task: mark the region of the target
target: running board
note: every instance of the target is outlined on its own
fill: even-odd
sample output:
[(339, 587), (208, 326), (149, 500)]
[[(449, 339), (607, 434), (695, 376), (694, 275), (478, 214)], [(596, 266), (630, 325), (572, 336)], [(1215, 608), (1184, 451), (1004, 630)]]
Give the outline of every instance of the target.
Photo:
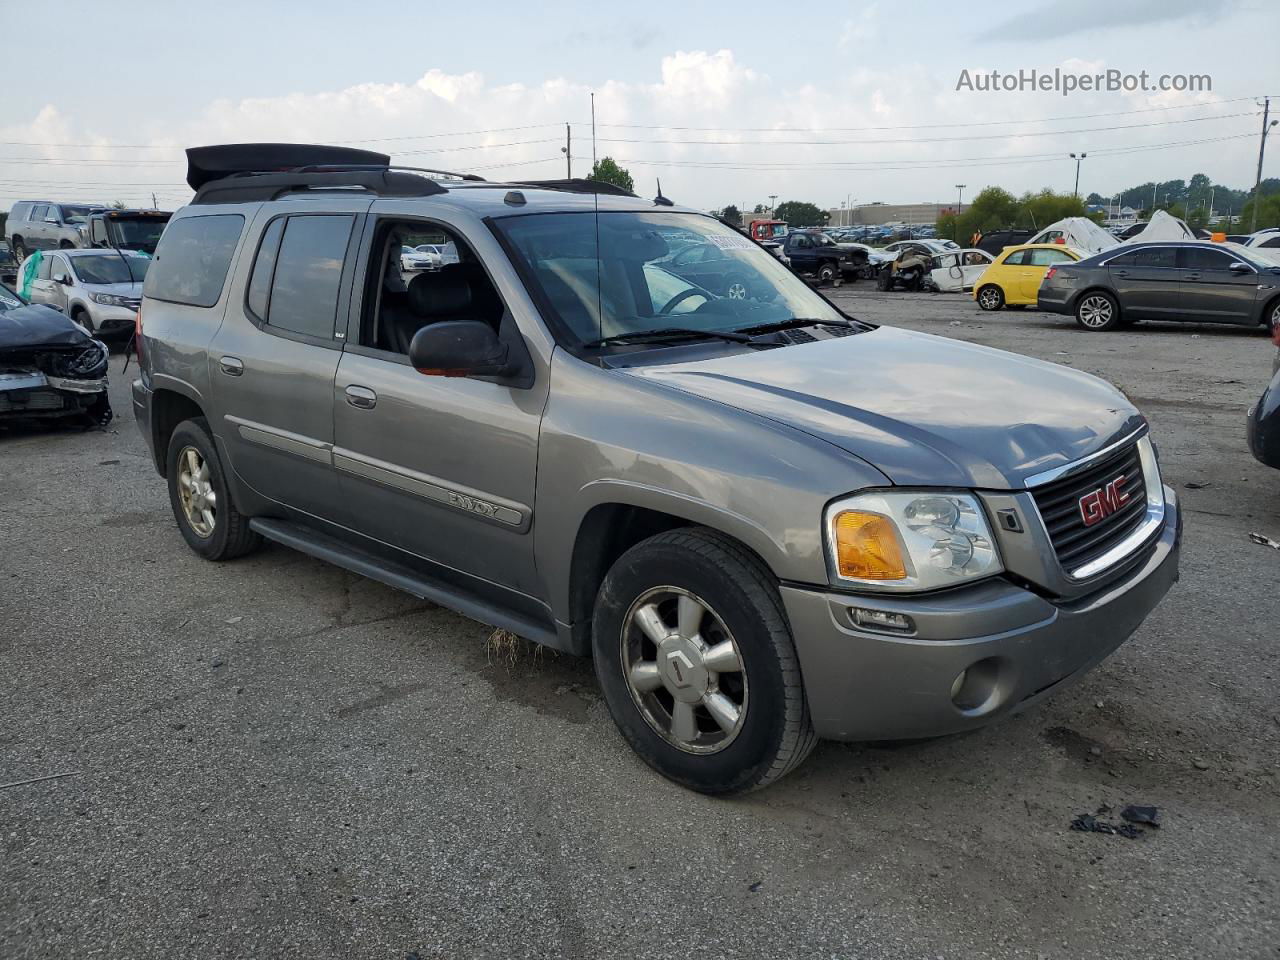
[(454, 611), (479, 622), (505, 629), (520, 637), (556, 648), (560, 645), (554, 628), (484, 600), (473, 594), (428, 578), (407, 566), (383, 558), (328, 535), (289, 521), (259, 517), (249, 520), (249, 527), (267, 539)]

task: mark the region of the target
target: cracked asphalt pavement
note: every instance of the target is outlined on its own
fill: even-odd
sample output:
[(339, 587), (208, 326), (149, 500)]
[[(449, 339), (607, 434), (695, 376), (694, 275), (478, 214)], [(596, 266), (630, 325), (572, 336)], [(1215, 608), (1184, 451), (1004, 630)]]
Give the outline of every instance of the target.
[[(1252, 530), (1280, 540), (1280, 474), (1254, 463), (1244, 446), (1243, 414), (1267, 381), (1275, 348), (1255, 332), (1168, 324), (1095, 335), (1034, 311), (981, 314), (966, 296), (881, 294), (862, 283), (833, 293), (853, 315), (1017, 351), (1099, 374), (1118, 384), (1151, 419), (1165, 472), (1187, 510), (1182, 580), (1133, 638), (1080, 683), (1028, 713), (966, 736), (905, 745), (823, 744), (795, 774), (768, 790), (732, 801), (706, 799), (662, 781), (633, 756), (609, 722), (588, 663), (541, 653), (499, 663), (486, 652), (487, 627), (280, 547), (217, 566), (186, 549), (132, 420), (121, 356), (112, 361), (116, 421), (106, 431), (0, 430), (0, 956), (7, 958), (343, 957), (515, 957), (1160, 958), (1280, 958), (1280, 704), (1277, 700), (1280, 552), (1248, 542)], [(1130, 803), (1160, 806), (1164, 822), (1137, 839), (1068, 830), (1074, 816)]]

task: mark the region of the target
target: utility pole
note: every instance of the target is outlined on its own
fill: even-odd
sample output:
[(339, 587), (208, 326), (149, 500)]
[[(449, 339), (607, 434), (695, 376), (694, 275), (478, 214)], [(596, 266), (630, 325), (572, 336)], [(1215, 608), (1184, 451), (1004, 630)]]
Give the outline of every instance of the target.
[(592, 159), (593, 163), (592, 172), (594, 173), (598, 164), (596, 148), (596, 124), (594, 102), (594, 91), (592, 91), (590, 96), (591, 108), (592, 153)]
[(774, 212), (776, 203), (776, 199), (777, 195), (768, 195), (771, 202), (770, 207), (770, 219), (774, 219)]
[(153, 191), (151, 195), (152, 199), (152, 209), (158, 209), (158, 204), (156, 200), (156, 195)]
[(1081, 161), (1088, 156), (1083, 152), (1078, 155), (1073, 152), (1068, 155), (1076, 161), (1075, 185), (1073, 195), (1078, 199), (1079, 189), (1079, 178)]
[(1266, 138), (1271, 127), (1275, 125), (1277, 121), (1269, 121), (1269, 98), (1264, 98), (1264, 109), (1256, 177), (1251, 218), (1250, 233), (1256, 232), (1258, 212), (1260, 201), (1260, 184), (1262, 175)]
[(567, 179), (572, 179), (571, 162), (572, 164), (571, 147), (571, 127), (569, 123), (566, 123), (566, 143), (565, 147), (561, 148), (566, 157), (566, 175)]

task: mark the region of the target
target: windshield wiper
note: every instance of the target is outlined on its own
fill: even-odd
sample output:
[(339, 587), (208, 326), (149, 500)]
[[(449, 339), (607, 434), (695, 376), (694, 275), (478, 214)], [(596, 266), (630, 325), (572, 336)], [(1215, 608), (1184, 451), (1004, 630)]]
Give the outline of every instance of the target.
[(735, 328), (734, 333), (757, 335), (795, 328), (810, 326), (834, 326), (850, 328), (855, 326), (852, 322), (842, 319), (835, 319), (823, 320), (815, 318), (791, 318), (787, 320), (761, 324), (739, 328)]
[(583, 347), (595, 347), (613, 344), (654, 342), (665, 340), (696, 339), (721, 339), (733, 342), (744, 343), (751, 343), (751, 337), (737, 331), (702, 330), (691, 328), (667, 327), (621, 333), (584, 343)]

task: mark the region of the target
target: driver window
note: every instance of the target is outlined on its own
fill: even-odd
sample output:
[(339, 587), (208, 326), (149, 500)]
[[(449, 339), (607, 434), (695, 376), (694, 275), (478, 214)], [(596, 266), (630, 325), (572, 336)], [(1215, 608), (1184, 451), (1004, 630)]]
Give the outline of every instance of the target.
[[(460, 235), (439, 224), (423, 221), (382, 220), (378, 224), (367, 268), (359, 342), (362, 346), (406, 356), (415, 333), (425, 325), (450, 321), (482, 321), (498, 331), (505, 312), (504, 304), (477, 255)], [(440, 257), (428, 260), (406, 258), (405, 252), (430, 244), (442, 252)]]

